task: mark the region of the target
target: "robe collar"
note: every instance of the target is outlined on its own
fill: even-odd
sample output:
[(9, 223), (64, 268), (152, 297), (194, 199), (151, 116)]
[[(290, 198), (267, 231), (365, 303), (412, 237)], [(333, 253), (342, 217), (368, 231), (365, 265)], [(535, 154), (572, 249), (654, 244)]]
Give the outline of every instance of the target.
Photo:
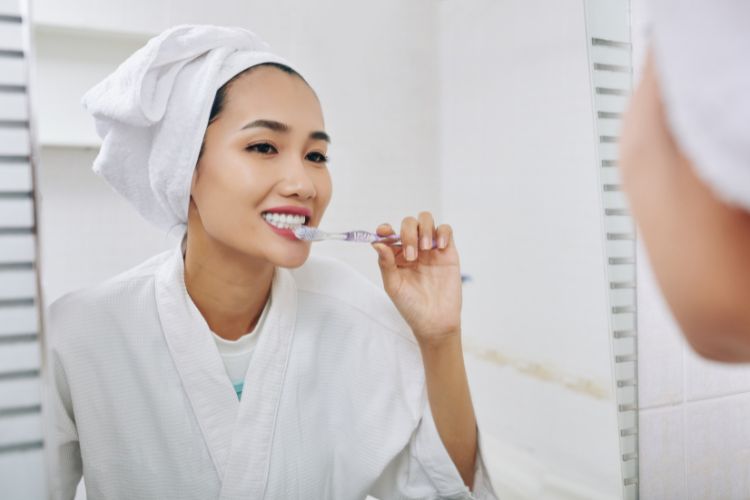
[(242, 399), (238, 401), (207, 323), (187, 292), (184, 278), (183, 239), (156, 271), (155, 290), (158, 313), (168, 348), (222, 484), (221, 499), (248, 498), (262, 498), (266, 486), (272, 441), (278, 408), (295, 327), (297, 312), (297, 290), (293, 276), (288, 269), (275, 267), (271, 291), (271, 302), (264, 327), (245, 377)]

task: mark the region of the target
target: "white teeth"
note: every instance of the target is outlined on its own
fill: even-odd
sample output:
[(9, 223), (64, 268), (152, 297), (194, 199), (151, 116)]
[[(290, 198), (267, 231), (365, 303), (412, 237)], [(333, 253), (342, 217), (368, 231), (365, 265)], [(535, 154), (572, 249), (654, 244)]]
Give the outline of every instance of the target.
[(261, 216), (274, 226), (285, 229), (301, 225), (305, 223), (305, 217), (296, 215), (288, 214), (266, 213)]

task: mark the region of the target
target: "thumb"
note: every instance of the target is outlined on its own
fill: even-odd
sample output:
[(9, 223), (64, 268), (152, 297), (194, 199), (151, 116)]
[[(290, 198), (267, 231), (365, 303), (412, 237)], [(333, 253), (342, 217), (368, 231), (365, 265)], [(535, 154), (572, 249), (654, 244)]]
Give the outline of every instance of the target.
[(403, 278), (396, 262), (396, 254), (393, 248), (383, 243), (375, 243), (371, 246), (374, 246), (379, 255), (378, 263), (381, 270), (381, 275), (384, 289), (393, 301), (395, 291), (400, 290)]
[(374, 243), (372, 245), (378, 253), (379, 257), (378, 263), (380, 267), (385, 284), (391, 281), (398, 269), (396, 264), (395, 255), (392, 249), (383, 243)]

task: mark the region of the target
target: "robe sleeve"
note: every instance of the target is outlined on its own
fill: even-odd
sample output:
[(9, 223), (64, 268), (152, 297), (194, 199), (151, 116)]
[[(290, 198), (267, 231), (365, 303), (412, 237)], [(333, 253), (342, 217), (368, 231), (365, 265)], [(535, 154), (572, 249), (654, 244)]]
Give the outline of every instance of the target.
[(499, 500), (492, 485), (485, 465), (481, 431), (477, 426), (477, 437), (478, 441), (474, 472), (474, 479), (472, 491), (466, 486), (441, 439), (434, 421), (426, 391), (423, 395), (423, 414), (409, 441), (403, 449), (390, 463), (379, 477), (368, 494), (381, 500), (410, 498), (429, 499), (452, 499)]
[(52, 347), (49, 352), (49, 358), (46, 377), (44, 382), (45, 392), (44, 397), (51, 420), (49, 435), (45, 438), (49, 447), (48, 464), (50, 468), (48, 477), (50, 484), (50, 498), (56, 500), (73, 500), (76, 494), (76, 490), (82, 476), (82, 460), (69, 387), (63, 366), (57, 352)]

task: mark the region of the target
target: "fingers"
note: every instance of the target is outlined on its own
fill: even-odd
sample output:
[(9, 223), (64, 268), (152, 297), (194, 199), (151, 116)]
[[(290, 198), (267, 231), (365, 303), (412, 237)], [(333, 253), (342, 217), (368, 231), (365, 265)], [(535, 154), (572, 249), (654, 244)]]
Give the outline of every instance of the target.
[(437, 245), (440, 250), (446, 248), (452, 239), (452, 227), (447, 224), (443, 224), (438, 227), (436, 231), (437, 235)]
[(392, 271), (397, 268), (396, 260), (396, 256), (394, 252), (385, 244), (381, 243), (374, 243), (372, 245), (375, 249), (379, 256), (379, 263), (384, 272), (385, 273), (393, 272)]
[(404, 250), (404, 254), (407, 261), (416, 261), (418, 254), (418, 241), (419, 221), (415, 218), (411, 216), (403, 218), (402, 222), (400, 236), (402, 246)]
[(395, 233), (393, 229), (390, 224), (386, 223), (385, 223), (378, 225), (376, 232), (379, 236), (388, 236)]
[[(434, 245), (439, 249), (446, 249), (452, 241), (453, 233), (451, 226), (447, 224), (443, 224), (436, 228), (433, 216), (430, 212), (424, 211), (418, 214), (417, 218), (411, 216), (405, 217), (402, 221), (400, 232), (401, 247), (392, 247), (397, 257), (400, 252), (407, 262), (413, 262), (418, 259), (419, 251), (431, 251)], [(378, 226), (376, 232), (380, 236), (387, 236), (396, 234), (390, 224), (385, 223)]]
[(433, 234), (435, 230), (434, 220), (430, 212), (423, 211), (418, 215), (419, 225), (419, 249), (426, 251), (432, 249), (433, 245)]
[(401, 231), (401, 238), (402, 244), (405, 248), (404, 253), (406, 260), (412, 262), (417, 260), (420, 251), (428, 252), (433, 249), (433, 242), (436, 236), (441, 236), (445, 237), (449, 234), (449, 230), (446, 230), (446, 225), (441, 226), (440, 234), (436, 230), (433, 216), (430, 212), (424, 211), (418, 214), (418, 219), (413, 217), (407, 217), (403, 219)]

